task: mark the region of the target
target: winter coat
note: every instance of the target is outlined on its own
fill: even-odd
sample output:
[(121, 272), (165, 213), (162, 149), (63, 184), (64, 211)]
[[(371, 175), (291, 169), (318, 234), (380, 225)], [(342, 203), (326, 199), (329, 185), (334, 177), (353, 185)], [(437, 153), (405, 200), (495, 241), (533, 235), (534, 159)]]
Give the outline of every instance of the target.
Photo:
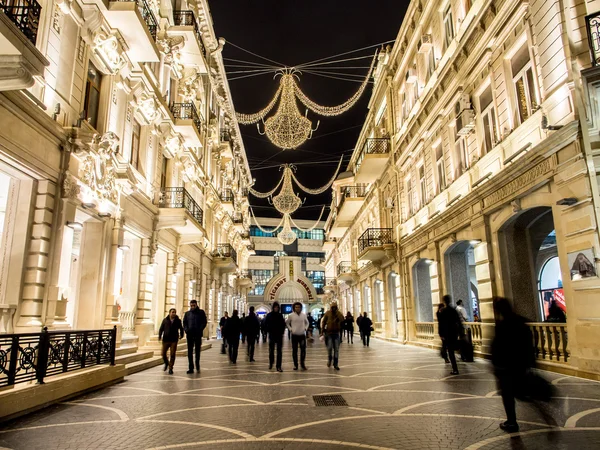
[(508, 317), (503, 320), (496, 323), (494, 337), (491, 348), (492, 358), (492, 362), (496, 370), (506, 371), (516, 373), (521, 373), (535, 365), (535, 358), (532, 333), (525, 318), (513, 313)]
[(184, 331), (181, 320), (177, 315), (172, 322), (169, 316), (168, 316), (163, 319), (160, 327), (158, 335), (159, 341), (162, 340), (164, 342), (178, 342), (178, 340), (184, 336)]
[(338, 309), (334, 312), (330, 309), (324, 314), (322, 321), (322, 327), (328, 335), (338, 334), (341, 332), (345, 319), (342, 313)]
[(260, 323), (255, 313), (251, 313), (244, 319), (243, 324), (244, 334), (249, 337), (255, 337), (259, 334), (260, 330)]
[(240, 334), (242, 330), (242, 320), (237, 316), (232, 316), (227, 320), (223, 330), (223, 335), (228, 341), (233, 340), (239, 340)]
[(196, 308), (194, 311), (190, 310), (184, 314), (183, 325), (186, 335), (197, 336), (201, 336), (207, 324), (207, 318), (205, 313), (202, 309)]
[(268, 313), (265, 319), (265, 328), (270, 337), (279, 339), (283, 334), (286, 329), (286, 324), (283, 315), (279, 312), (272, 311)]
[(444, 339), (450, 340), (456, 340), (462, 332), (462, 323), (459, 314), (453, 306), (446, 306), (437, 314), (439, 325), (439, 336)]
[(354, 330), (354, 319), (352, 315), (348, 316), (346, 316), (344, 328), (348, 331), (353, 332)]
[(359, 328), (362, 333), (366, 335), (370, 335), (371, 331), (372, 323), (371, 319), (363, 316), (359, 324)]

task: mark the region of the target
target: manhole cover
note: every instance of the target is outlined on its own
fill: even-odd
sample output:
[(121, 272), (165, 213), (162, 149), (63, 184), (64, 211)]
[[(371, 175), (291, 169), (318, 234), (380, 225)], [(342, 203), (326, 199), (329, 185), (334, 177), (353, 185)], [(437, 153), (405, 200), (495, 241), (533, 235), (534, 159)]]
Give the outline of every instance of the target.
[(316, 406), (348, 406), (344, 398), (340, 395), (317, 395), (312, 397)]

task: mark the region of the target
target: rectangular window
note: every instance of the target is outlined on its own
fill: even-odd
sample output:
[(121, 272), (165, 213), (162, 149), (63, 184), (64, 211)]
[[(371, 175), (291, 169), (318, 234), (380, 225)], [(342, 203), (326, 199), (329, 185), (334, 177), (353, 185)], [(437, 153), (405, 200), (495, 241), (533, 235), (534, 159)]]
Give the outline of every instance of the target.
[(167, 158), (163, 156), (162, 160), (161, 177), (161, 190), (164, 190), (166, 187), (166, 178), (167, 172), (168, 160)]
[(511, 60), (511, 67), (513, 79), (513, 83), (515, 87), (516, 109), (516, 119), (519, 124), (523, 122), (533, 114), (538, 108), (539, 101), (534, 81), (533, 66), (531, 60), (528, 44), (525, 44), (517, 51)]
[(409, 213), (410, 215), (414, 214), (415, 210), (414, 203), (414, 195), (411, 176), (409, 177), (406, 182), (407, 187), (408, 205)]
[(449, 2), (446, 8), (445, 8), (443, 16), (444, 34), (444, 49), (448, 48), (454, 38), (454, 28), (453, 19), (452, 8)]
[(102, 79), (102, 75), (90, 60), (87, 75), (85, 99), (84, 102), (85, 117), (92, 127), (96, 128), (98, 121), (98, 113), (100, 101), (100, 92)]
[(420, 195), (420, 202), (421, 206), (423, 206), (427, 203), (427, 199), (426, 182), (424, 164), (423, 164), (418, 168), (419, 173)]
[(435, 156), (437, 173), (438, 193), (443, 191), (446, 187), (446, 173), (445, 169), (443, 149), (440, 143), (435, 149)]
[(493, 96), (491, 86), (490, 86), (479, 96), (479, 105), (481, 113), (481, 118), (483, 130), (483, 150), (482, 154), (489, 152), (496, 144), (498, 139), (497, 132), (497, 126), (495, 110), (493, 102)]
[(428, 80), (432, 77), (436, 69), (435, 54), (432, 46), (427, 55), (427, 80)]
[(377, 286), (378, 288), (379, 304), (379, 320), (380, 322), (384, 320), (385, 320), (385, 303), (384, 286), (382, 281), (378, 280)]
[(462, 175), (469, 167), (468, 151), (465, 137), (462, 136), (458, 136), (455, 142), (456, 160), (456, 167), (455, 169), (457, 177)]
[(137, 170), (139, 170), (140, 162), (139, 154), (140, 152), (140, 141), (141, 127), (137, 120), (133, 120), (133, 126), (131, 143), (130, 164)]

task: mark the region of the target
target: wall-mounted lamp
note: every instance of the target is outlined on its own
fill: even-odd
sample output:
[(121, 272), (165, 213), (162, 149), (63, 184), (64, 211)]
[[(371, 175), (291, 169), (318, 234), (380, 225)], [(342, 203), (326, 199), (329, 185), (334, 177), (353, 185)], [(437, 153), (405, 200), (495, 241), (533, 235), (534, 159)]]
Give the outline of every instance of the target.
[(121, 244), (123, 245), (118, 245), (118, 249), (122, 250), (123, 251), (129, 251), (131, 246), (127, 245)]
[(429, 265), (432, 265), (434, 262), (434, 260), (430, 259), (425, 259), (424, 262)]
[(196, 284), (197, 282), (197, 280), (195, 279), (193, 279), (191, 280), (190, 281), (191, 284)]
[(92, 202), (84, 202), (83, 201), (82, 206), (87, 209), (92, 209), (96, 207), (96, 204)]
[(575, 204), (579, 201), (578, 200), (577, 198), (570, 197), (568, 198), (564, 198), (556, 202), (557, 205), (562, 206), (570, 206)]
[(469, 244), (473, 246), (480, 244), (482, 242), (481, 239), (471, 239), (473, 240), (469, 240)]
[(82, 230), (83, 228), (83, 224), (79, 222), (74, 222), (68, 221), (66, 224), (68, 227), (73, 229), (74, 230)]
[(99, 212), (98, 215), (99, 217), (104, 218), (109, 218), (111, 217), (111, 213), (107, 212)]

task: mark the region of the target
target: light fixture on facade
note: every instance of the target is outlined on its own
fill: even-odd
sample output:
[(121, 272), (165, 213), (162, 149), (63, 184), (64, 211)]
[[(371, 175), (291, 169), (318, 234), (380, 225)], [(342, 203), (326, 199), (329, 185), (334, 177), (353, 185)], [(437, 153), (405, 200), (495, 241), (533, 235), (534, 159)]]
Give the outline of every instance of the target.
[(120, 244), (122, 245), (118, 245), (118, 249), (122, 250), (123, 251), (128, 251), (130, 250), (130, 246), (125, 244)]
[(195, 279), (193, 279), (191, 280), (190, 281), (191, 284), (196, 284), (197, 282), (197, 280)]
[(92, 202), (84, 202), (83, 201), (82, 206), (87, 209), (92, 209), (96, 207), (96, 203)]
[(481, 239), (471, 239), (473, 240), (469, 240), (469, 244), (473, 246), (480, 244), (482, 242)]
[(577, 203), (578, 201), (578, 199), (573, 197), (568, 197), (570, 198), (564, 198), (556, 202), (557, 205), (562, 206), (571, 206)]
[(434, 262), (434, 260), (430, 259), (425, 259), (424, 262), (429, 265), (432, 265)]
[(107, 212), (99, 212), (98, 215), (99, 217), (104, 218), (109, 218), (111, 217), (111, 213)]
[(76, 222), (68, 221), (66, 224), (68, 227), (73, 229), (74, 230), (82, 230), (83, 228), (83, 224), (79, 222)]

